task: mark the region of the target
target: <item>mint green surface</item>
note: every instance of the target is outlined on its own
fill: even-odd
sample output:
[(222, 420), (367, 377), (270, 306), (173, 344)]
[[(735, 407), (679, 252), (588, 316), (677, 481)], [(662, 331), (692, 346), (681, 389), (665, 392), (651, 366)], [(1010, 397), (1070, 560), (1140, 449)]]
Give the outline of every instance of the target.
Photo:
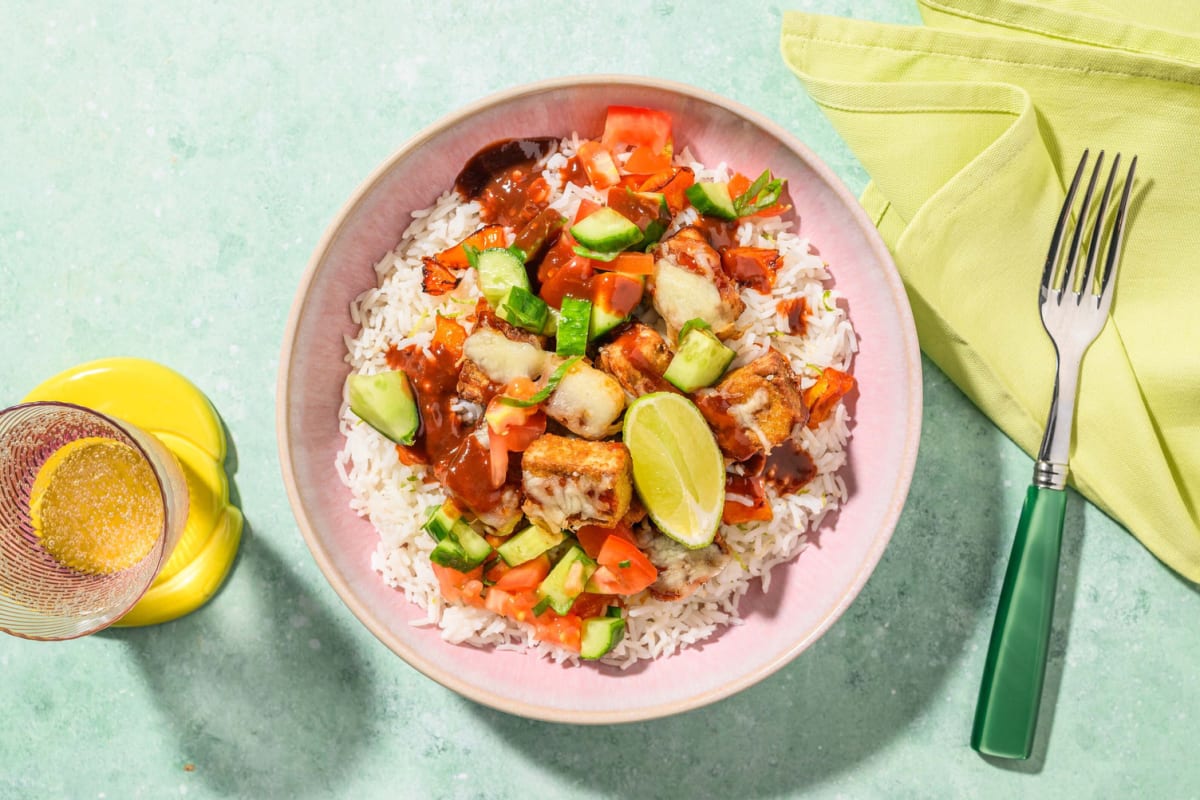
[[(746, 103), (797, 133), (858, 192), (868, 179), (778, 56), (781, 3), (645, 1), (613, 4), (399, 2), (382, 9), (343, 3), (193, 5), (0, 4), (0, 378), (9, 402), (63, 367), (107, 355), (154, 358), (184, 373), (209, 395), (229, 426), (236, 455), (235, 484), (248, 521), (243, 550), (227, 585), (208, 607), (181, 621), (150, 629), (113, 631), (71, 643), (45, 644), (0, 637), (0, 798), (146, 798), (835, 797), (1194, 797), (1200, 793), (1195, 745), (1200, 726), (1200, 597), (1100, 512), (1069, 493), (1057, 607), (1037, 747), (1030, 762), (1014, 765), (985, 761), (967, 743), (1002, 574), (1032, 463), (926, 362), (924, 430), (912, 493), (891, 545), (861, 596), (825, 637), (780, 673), (731, 699), (680, 717), (619, 727), (574, 729), (513, 718), (461, 699), (415, 672), (374, 639), (329, 589), (297, 531), (280, 482), (274, 433), (274, 389), (283, 327), (300, 275), (322, 231), (359, 182), (413, 132), (467, 103), (515, 83), (576, 72), (630, 72), (686, 81)], [(919, 19), (908, 2), (795, 1), (796, 9), (911, 23)]]
[(1064, 491), (1030, 486), (1022, 509), (1002, 587), (986, 659), (972, 731), (971, 746), (981, 753), (1001, 758), (1026, 759), (1031, 755), (1039, 716), (1056, 595), (1066, 499)]

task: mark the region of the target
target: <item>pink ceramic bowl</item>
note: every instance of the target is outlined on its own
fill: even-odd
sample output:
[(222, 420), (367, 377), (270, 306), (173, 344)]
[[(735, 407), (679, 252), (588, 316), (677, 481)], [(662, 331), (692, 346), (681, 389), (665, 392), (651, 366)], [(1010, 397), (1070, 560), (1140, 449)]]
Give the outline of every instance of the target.
[[(749, 109), (715, 95), (680, 84), (622, 76), (584, 76), (547, 81), (507, 91), (452, 114), (408, 141), (360, 186), (321, 239), (300, 285), (285, 334), (279, 379), (277, 424), (283, 477), (299, 527), (322, 571), (351, 610), (383, 643), (424, 674), (470, 699), (525, 717), (576, 723), (610, 723), (659, 717), (702, 706), (744, 689), (784, 666), (822, 635), (856, 597), (885, 549), (907, 495), (919, 440), (921, 393), (919, 352), (910, 310), (893, 262), (866, 215), (834, 174), (788, 132)], [(343, 339), (357, 330), (348, 313), (352, 298), (375, 283), (373, 265), (395, 245), (413, 210), (427, 206), (452, 183), (459, 169), (479, 148), (505, 137), (599, 133), (609, 104), (647, 106), (666, 110), (673, 117), (678, 146), (688, 145), (701, 161), (723, 161), (753, 174), (765, 164), (787, 179), (802, 229), (818, 245), (847, 301), (862, 346), (852, 368), (860, 389), (852, 407), (855, 419), (845, 475), (852, 496), (813, 547), (774, 572), (770, 594), (752, 590), (741, 604), (744, 624), (726, 629), (704, 645), (624, 672), (592, 665), (565, 668), (527, 654), (483, 650), (444, 643), (435, 630), (408, 624), (422, 613), (400, 593), (387, 587), (369, 564), (378, 539), (370, 523), (350, 512), (348, 491), (335, 474), (334, 460), (341, 443), (337, 419), (347, 367)]]

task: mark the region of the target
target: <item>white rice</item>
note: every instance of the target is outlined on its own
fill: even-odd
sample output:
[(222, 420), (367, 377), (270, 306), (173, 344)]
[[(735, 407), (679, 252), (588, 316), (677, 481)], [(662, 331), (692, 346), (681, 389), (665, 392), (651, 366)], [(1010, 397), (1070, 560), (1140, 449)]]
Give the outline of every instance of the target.
[[(738, 602), (757, 577), (764, 592), (769, 590), (771, 568), (797, 557), (807, 546), (806, 534), (846, 498), (846, 487), (838, 472), (845, 462), (849, 417), (840, 402), (831, 417), (813, 430), (802, 426), (797, 435), (817, 468), (817, 476), (797, 494), (780, 497), (767, 488), (774, 519), (742, 525), (723, 525), (720, 532), (737, 556), (720, 573), (683, 601), (666, 602), (649, 597), (627, 604), (627, 636), (602, 661), (625, 668), (641, 659), (665, 656), (714, 635), (722, 626), (739, 624)], [(429, 558), (434, 542), (421, 528), (428, 508), (446, 498), (428, 468), (402, 465), (393, 444), (354, 417), (344, 399), (339, 426), (347, 440), (335, 463), (340, 477), (351, 491), (351, 508), (371, 521), (381, 537), (371, 563), (388, 584), (404, 592), (408, 600), (425, 610), (425, 616), (413, 624), (439, 626), (444, 641), (502, 649), (530, 649), (559, 662), (574, 661), (578, 655), (534, 638), (532, 627), (482, 609), (449, 604), (442, 600)], [(743, 221), (737, 232), (740, 245), (777, 247), (782, 256), (774, 289), (769, 295), (743, 290), (746, 309), (737, 322), (742, 335), (725, 342), (738, 353), (732, 368), (753, 360), (772, 346), (789, 359), (806, 388), (825, 365), (847, 371), (858, 344), (824, 261), (810, 252), (808, 239), (788, 231), (790, 224), (769, 218)], [(350, 307), (351, 318), (362, 327), (356, 337), (346, 337), (347, 361), (355, 372), (371, 374), (388, 369), (384, 355), (391, 346), (430, 345), (436, 312), (453, 317), (472, 310), (480, 294), (469, 269), (456, 291), (438, 298), (422, 292), (421, 259), (455, 245), (482, 225), (478, 203), (464, 203), (452, 189), (441, 196), (431, 207), (415, 212), (397, 247), (375, 266), (379, 285), (360, 294)], [(550, 206), (572, 219), (582, 198), (603, 202), (596, 190), (561, 182), (559, 171), (580, 141), (574, 135), (546, 160), (544, 176), (555, 191)], [(788, 322), (775, 310), (778, 300), (800, 296), (807, 300), (807, 330), (803, 338), (784, 333)], [(724, 162), (711, 169), (696, 162), (685, 148), (675, 162), (695, 169), (697, 180), (728, 180), (729, 174)], [(680, 216), (675, 228), (688, 223), (692, 210)]]

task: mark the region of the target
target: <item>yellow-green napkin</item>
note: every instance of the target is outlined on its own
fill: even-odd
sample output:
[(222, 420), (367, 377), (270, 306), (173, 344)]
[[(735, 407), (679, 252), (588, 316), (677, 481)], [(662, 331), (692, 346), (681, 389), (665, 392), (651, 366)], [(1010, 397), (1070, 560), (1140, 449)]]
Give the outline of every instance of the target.
[(1084, 358), (1071, 457), (1072, 482), (1082, 493), (1126, 526), (1161, 560), (1193, 581), (1200, 581), (1200, 237), (1200, 5), (1190, 0), (1061, 0), (1049, 4), (1010, 0), (919, 0), (926, 27), (893, 26), (796, 13), (784, 16), (782, 54), (873, 178), (862, 199), (898, 263), (914, 310), (922, 349), (989, 416), (1031, 456), (1040, 444), (1053, 385), (1054, 351), (1038, 317), (1037, 290), (1053, 224), (1065, 195), (1064, 186), (1085, 147), (1140, 156), (1129, 225), (1110, 322)]

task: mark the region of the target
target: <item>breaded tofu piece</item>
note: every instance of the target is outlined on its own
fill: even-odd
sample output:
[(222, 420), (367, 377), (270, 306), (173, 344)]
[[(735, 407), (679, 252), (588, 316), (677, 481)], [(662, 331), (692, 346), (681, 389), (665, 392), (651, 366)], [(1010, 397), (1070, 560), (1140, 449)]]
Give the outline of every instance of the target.
[(522, 459), (522, 484), (526, 499), (522, 509), (529, 518), (543, 522), (551, 531), (565, 528), (576, 529), (585, 525), (611, 526), (623, 518), (629, 509), (633, 492), (630, 454), (621, 442), (595, 442), (544, 433), (525, 450)]
[(631, 399), (656, 391), (673, 391), (674, 389), (663, 377), (672, 357), (671, 351), (663, 337), (651, 326), (638, 322), (629, 326), (612, 341), (602, 346), (599, 351), (600, 368), (614, 377)]
[(653, 275), (652, 297), (654, 307), (667, 324), (669, 337), (675, 339), (683, 325), (691, 319), (701, 318), (711, 326), (714, 334), (722, 339), (736, 335), (735, 323), (746, 307), (737, 286), (724, 271), (719, 253), (710, 245), (704, 233), (689, 225), (658, 245)]
[[(621, 386), (612, 376), (591, 366), (584, 361), (578, 361), (564, 376), (543, 407), (547, 415), (577, 435), (587, 439), (600, 439), (613, 434), (619, 429), (619, 421), (624, 411), (626, 398)], [(563, 359), (552, 357), (546, 372), (551, 373)]]
[(672, 601), (686, 599), (710, 579), (720, 573), (732, 559), (730, 548), (718, 533), (711, 545), (698, 549), (689, 549), (659, 531), (651, 524), (637, 526), (634, 533), (637, 544), (658, 571), (658, 577), (649, 588), (650, 594), (658, 600)]
[(768, 454), (771, 449), (791, 436), (794, 426), (806, 422), (808, 413), (802, 399), (798, 380), (787, 359), (772, 347), (766, 354), (730, 373), (712, 388), (701, 390), (694, 395), (695, 402), (713, 430), (721, 450), (734, 461), (743, 461), (758, 453)]

